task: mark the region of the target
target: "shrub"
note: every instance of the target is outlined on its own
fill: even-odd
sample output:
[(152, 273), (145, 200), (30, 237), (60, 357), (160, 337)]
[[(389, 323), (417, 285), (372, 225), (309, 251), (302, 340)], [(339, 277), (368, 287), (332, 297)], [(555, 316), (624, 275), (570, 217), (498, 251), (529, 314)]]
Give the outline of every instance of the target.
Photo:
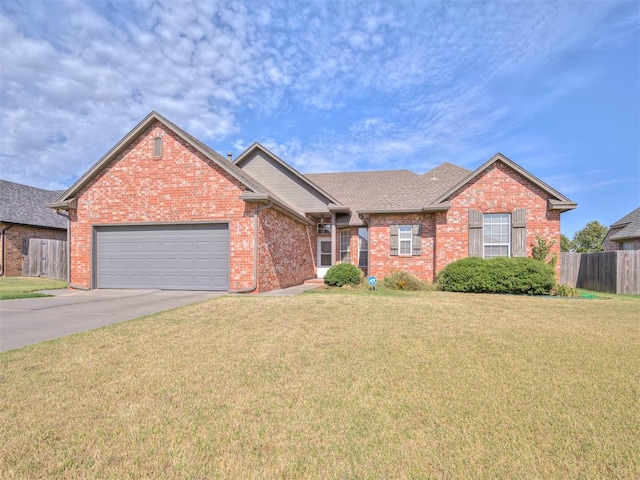
[(557, 261), (557, 256), (555, 252), (551, 255), (550, 260), (546, 261), (552, 248), (555, 244), (555, 240), (551, 240), (547, 241), (537, 234), (535, 235), (536, 241), (532, 246), (532, 256), (533, 258), (546, 263), (555, 268)]
[(454, 262), (446, 266), (438, 275), (437, 280), (441, 289), (446, 291), (488, 293), (504, 293), (537, 295), (548, 294), (555, 285), (554, 271), (551, 266), (532, 258), (516, 258), (500, 257), (485, 259), (471, 257)]
[(422, 281), (409, 273), (404, 271), (398, 271), (383, 279), (383, 288), (394, 290), (403, 290), (416, 291), (423, 290), (427, 287)]
[(325, 284), (332, 286), (336, 286), (340, 287), (344, 285), (351, 284), (356, 285), (360, 283), (362, 279), (362, 271), (353, 265), (348, 263), (341, 263), (333, 266), (328, 270), (324, 277)]
[(551, 293), (552, 295), (564, 297), (578, 297), (578, 293), (577, 289), (569, 285), (563, 284), (558, 284), (552, 289)]

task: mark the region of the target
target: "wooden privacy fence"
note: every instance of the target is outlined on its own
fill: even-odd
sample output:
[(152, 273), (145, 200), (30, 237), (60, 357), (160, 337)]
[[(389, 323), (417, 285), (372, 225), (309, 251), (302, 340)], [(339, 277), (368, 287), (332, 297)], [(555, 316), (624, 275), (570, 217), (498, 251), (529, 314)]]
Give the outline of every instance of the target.
[(561, 283), (576, 287), (600, 292), (622, 294), (640, 294), (640, 251), (613, 251), (611, 252), (587, 253), (576, 253), (562, 252), (561, 257)]
[(67, 242), (63, 240), (39, 239), (33, 238), (28, 240), (25, 246), (25, 254), (23, 258), (23, 276), (38, 277), (45, 277), (63, 280), (67, 280)]

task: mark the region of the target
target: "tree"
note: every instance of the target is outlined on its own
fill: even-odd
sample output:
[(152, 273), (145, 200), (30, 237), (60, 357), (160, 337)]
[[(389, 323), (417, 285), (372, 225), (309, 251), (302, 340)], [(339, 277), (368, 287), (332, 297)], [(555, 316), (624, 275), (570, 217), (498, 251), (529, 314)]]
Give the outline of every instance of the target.
[(587, 253), (603, 251), (602, 243), (608, 231), (608, 228), (597, 221), (591, 221), (582, 229), (575, 234), (571, 244), (573, 250), (580, 253)]
[(572, 245), (571, 246), (571, 241), (568, 237), (563, 234), (561, 234), (561, 240), (560, 244), (562, 253), (563, 252), (567, 252), (571, 251)]

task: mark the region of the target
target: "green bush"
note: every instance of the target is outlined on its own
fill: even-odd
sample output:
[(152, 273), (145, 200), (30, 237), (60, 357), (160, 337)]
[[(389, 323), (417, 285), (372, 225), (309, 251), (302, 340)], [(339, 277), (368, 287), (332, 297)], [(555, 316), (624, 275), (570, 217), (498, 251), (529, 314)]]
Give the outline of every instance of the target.
[(341, 263), (333, 266), (328, 270), (324, 277), (324, 281), (326, 285), (340, 287), (349, 284), (356, 285), (362, 282), (362, 271), (353, 265), (348, 263)]
[(382, 287), (386, 289), (397, 290), (405, 290), (414, 291), (425, 290), (426, 286), (424, 283), (414, 276), (407, 272), (403, 271), (397, 271), (388, 277), (384, 277)]
[(564, 297), (578, 297), (578, 293), (577, 289), (569, 285), (563, 284), (558, 284), (552, 289), (551, 293), (552, 295)]
[(551, 266), (532, 258), (517, 258), (499, 257), (488, 259), (470, 257), (449, 264), (437, 275), (437, 280), (441, 289), (447, 291), (485, 293), (501, 293), (539, 295), (548, 294), (555, 285), (554, 271)]

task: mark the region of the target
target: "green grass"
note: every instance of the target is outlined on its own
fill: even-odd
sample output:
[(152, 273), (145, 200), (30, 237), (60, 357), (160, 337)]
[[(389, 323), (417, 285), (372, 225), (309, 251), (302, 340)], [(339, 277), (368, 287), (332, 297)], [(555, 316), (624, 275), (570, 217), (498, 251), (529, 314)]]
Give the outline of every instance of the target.
[(48, 278), (28, 277), (9, 277), (5, 278), (0, 278), (0, 300), (24, 298), (43, 297), (50, 296), (40, 293), (33, 293), (42, 290), (61, 289), (67, 287), (67, 282)]
[(424, 292), (387, 294), (329, 291), (289, 297), (229, 296), (70, 337), (0, 354), (0, 478), (519, 478), (609, 478), (636, 479), (640, 477), (640, 298), (572, 299)]

